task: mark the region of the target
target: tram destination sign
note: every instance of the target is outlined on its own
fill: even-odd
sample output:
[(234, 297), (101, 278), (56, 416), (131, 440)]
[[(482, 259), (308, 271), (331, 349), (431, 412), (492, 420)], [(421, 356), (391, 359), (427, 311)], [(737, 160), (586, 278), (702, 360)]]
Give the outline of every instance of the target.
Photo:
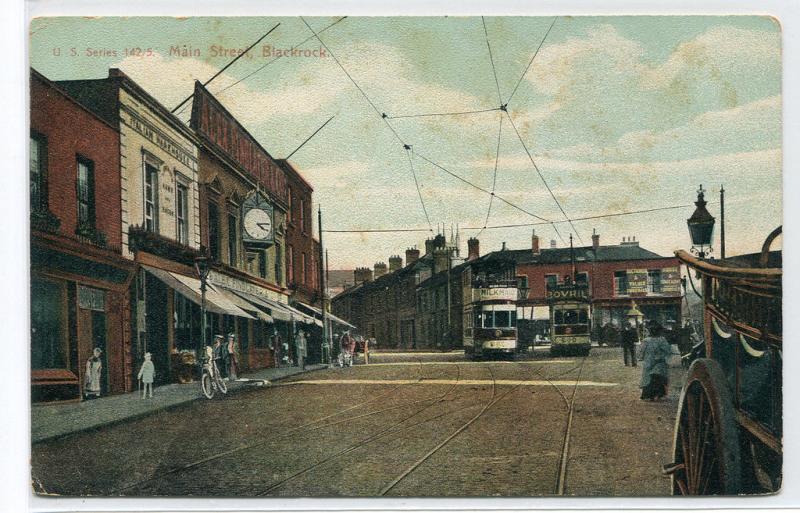
[(549, 287), (546, 292), (546, 298), (553, 301), (564, 300), (583, 300), (588, 298), (588, 287), (580, 285), (560, 285), (553, 287)]

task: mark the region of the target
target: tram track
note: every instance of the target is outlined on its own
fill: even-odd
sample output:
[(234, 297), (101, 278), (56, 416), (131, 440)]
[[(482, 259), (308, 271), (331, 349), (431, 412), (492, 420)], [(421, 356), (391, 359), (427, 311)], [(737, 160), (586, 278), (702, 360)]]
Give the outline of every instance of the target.
[[(558, 393), (564, 402), (566, 407), (567, 419), (562, 440), (558, 466), (553, 490), (553, 494), (557, 496), (563, 496), (565, 491), (567, 471), (569, 458), (569, 448), (571, 437), (571, 432), (574, 415), (574, 403), (577, 390), (585, 363), (586, 358), (584, 355), (579, 365), (556, 376), (547, 377), (537, 370), (534, 370), (541, 378), (549, 383)], [(554, 378), (561, 377), (574, 371), (577, 370), (578, 374), (569, 397), (551, 380)]]
[(443, 401), (445, 397), (451, 393), (457, 388), (460, 378), (461, 366), (457, 366), (457, 372), (456, 380), (444, 393), (433, 400), (430, 399), (414, 401), (400, 406), (409, 406), (416, 403), (425, 402), (432, 402), (430, 404), (401, 419), (388, 427), (381, 430), (319, 461), (294, 473), (262, 490), (257, 496), (264, 496), (286, 484), (290, 481), (304, 475), (329, 462), (362, 448), (366, 445), (386, 435), (391, 434), (412, 428), (450, 414), (456, 413), (462, 411), (466, 408), (441, 413), (433, 417), (405, 426), (399, 426), (431, 407)]
[[(321, 424), (320, 423), (371, 403), (388, 396), (403, 385), (397, 385), (376, 396), (345, 408), (290, 429), (276, 438), (240, 445), (228, 450), (219, 452), (183, 465), (166, 470), (142, 480), (112, 490), (110, 494), (118, 494), (169, 475), (189, 470), (207, 463), (248, 450), (287, 439), (301, 432), (307, 432), (317, 430), (392, 410), (400, 408), (409, 404), (435, 400), (429, 398), (402, 404), (332, 422)], [(422, 370), (422, 360), (418, 358), (419, 367), (417, 380), (418, 384), (423, 381)], [(257, 417), (271, 410), (265, 410), (254, 413)], [(289, 389), (285, 388), (280, 391)]]

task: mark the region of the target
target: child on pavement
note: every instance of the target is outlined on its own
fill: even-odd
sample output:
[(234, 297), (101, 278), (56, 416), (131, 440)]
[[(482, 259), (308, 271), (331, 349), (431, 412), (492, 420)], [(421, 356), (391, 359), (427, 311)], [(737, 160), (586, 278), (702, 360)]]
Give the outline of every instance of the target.
[(138, 379), (145, 385), (142, 389), (142, 398), (145, 398), (149, 388), (149, 397), (153, 398), (153, 385), (155, 373), (154, 363), (151, 360), (151, 353), (147, 352), (144, 356), (144, 361), (138, 375)]

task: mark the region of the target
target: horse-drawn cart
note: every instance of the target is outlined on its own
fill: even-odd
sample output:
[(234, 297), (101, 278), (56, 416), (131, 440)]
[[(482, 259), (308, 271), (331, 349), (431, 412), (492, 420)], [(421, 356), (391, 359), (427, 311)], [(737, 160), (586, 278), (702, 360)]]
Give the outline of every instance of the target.
[(680, 398), (674, 435), (673, 462), (663, 468), (672, 478), (672, 492), (676, 495), (727, 495), (776, 492), (781, 486), (782, 461), (782, 251), (770, 251), (771, 244), (781, 231), (780, 226), (767, 237), (760, 254), (745, 255), (719, 260), (701, 260), (684, 251), (676, 251), (676, 256), (701, 280), (704, 305), (705, 358), (699, 358), (692, 363)]

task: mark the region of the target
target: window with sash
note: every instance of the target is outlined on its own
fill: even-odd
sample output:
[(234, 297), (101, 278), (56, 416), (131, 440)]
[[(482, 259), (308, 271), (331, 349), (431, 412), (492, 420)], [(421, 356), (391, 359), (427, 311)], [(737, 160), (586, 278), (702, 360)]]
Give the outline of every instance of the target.
[(46, 183), (47, 167), (47, 141), (44, 135), (35, 132), (31, 132), (30, 139), (30, 158), (29, 162), (30, 174), (30, 207), (32, 211), (42, 211), (48, 209), (48, 203)]
[(144, 212), (145, 230), (158, 233), (158, 167), (150, 162), (145, 162), (144, 179)]
[(188, 228), (188, 187), (182, 183), (178, 183), (176, 187), (176, 212), (177, 234), (177, 239), (179, 243), (186, 245), (189, 243)]
[(78, 214), (78, 226), (79, 230), (92, 230), (95, 226), (95, 195), (94, 172), (94, 165), (92, 161), (78, 155), (77, 160), (77, 192)]
[(615, 295), (628, 295), (628, 282), (627, 271), (616, 271), (614, 274), (614, 291)]

